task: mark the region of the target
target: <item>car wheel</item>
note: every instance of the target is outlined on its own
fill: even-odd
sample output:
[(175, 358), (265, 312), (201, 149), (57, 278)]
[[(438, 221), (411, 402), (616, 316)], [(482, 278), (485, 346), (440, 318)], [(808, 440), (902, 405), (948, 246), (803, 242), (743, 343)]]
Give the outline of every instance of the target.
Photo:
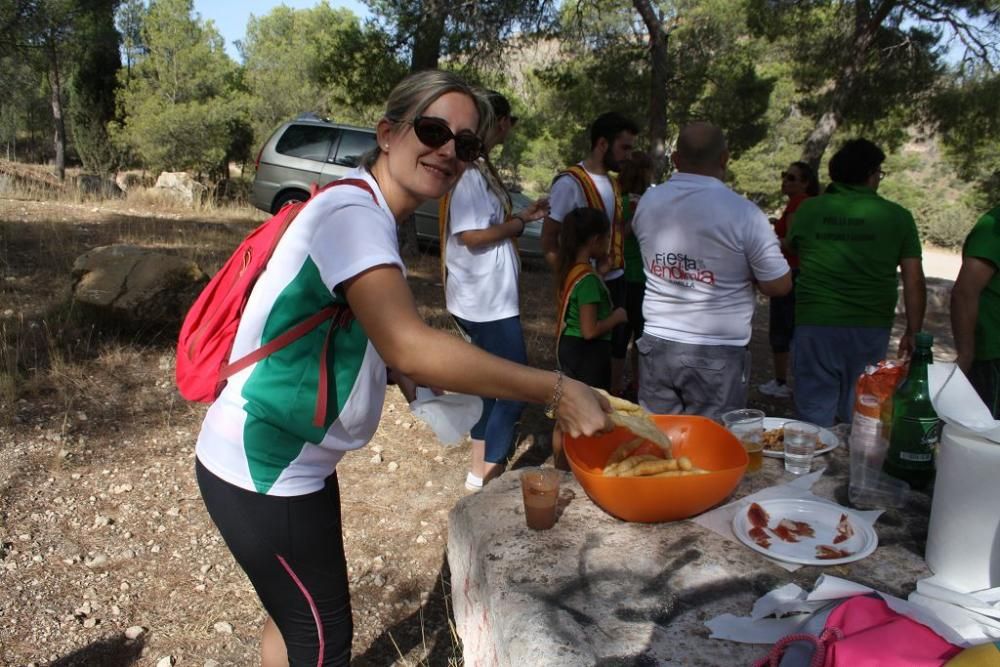
[(274, 214), (281, 210), (286, 205), (292, 203), (296, 203), (305, 201), (309, 199), (309, 193), (299, 190), (290, 190), (282, 193), (275, 199), (272, 208), (272, 214)]

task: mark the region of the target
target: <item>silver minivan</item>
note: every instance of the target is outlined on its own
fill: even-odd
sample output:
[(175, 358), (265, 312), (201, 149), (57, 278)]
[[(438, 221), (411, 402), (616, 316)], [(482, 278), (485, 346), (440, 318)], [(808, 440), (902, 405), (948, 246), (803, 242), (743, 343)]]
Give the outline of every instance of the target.
[[(322, 186), (345, 175), (359, 164), (361, 157), (376, 146), (376, 137), (373, 129), (334, 123), (307, 112), (280, 126), (270, 137), (261, 149), (256, 162), (256, 173), (252, 188), (252, 204), (271, 215), (289, 202), (308, 200), (311, 185)], [(414, 222), (418, 240), (429, 245), (437, 245), (439, 241), (438, 224), (438, 200), (432, 200), (421, 205), (415, 213)], [(519, 243), (521, 255), (528, 257), (541, 257), (541, 222), (529, 222)], [(532, 203), (522, 193), (510, 191), (515, 210), (523, 209)]]
[(256, 173), (252, 190), (252, 202), (257, 208), (273, 214), (288, 202), (307, 200), (312, 184), (324, 185), (343, 176), (359, 164), (360, 157), (376, 146), (374, 130), (332, 123), (311, 114), (303, 114), (294, 120), (284, 124), (275, 131), (261, 149), (256, 162)]

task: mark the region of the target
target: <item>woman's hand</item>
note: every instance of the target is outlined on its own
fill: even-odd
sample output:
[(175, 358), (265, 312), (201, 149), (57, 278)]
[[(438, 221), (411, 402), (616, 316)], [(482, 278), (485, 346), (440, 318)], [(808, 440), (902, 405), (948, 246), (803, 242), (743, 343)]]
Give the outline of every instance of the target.
[(527, 208), (516, 215), (526, 221), (532, 221), (544, 218), (549, 212), (549, 197), (542, 197), (535, 201)]
[(563, 432), (575, 437), (610, 431), (613, 427), (607, 415), (613, 410), (607, 400), (587, 385), (576, 380), (564, 377), (562, 395), (556, 410), (557, 423)]

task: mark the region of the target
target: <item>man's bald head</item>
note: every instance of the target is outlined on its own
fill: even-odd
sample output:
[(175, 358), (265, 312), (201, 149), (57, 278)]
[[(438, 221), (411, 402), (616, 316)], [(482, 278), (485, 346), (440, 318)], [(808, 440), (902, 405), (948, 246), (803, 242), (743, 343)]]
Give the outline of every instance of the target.
[(715, 176), (724, 173), (725, 165), (728, 160), (728, 150), (725, 136), (720, 128), (708, 121), (697, 121), (684, 126), (679, 134), (673, 160), (679, 171)]

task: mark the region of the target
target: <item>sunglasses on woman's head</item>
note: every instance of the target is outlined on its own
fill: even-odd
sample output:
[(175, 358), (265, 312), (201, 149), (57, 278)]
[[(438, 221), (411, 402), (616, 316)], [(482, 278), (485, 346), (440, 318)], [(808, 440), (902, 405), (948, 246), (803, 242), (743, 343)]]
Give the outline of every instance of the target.
[(456, 158), (464, 162), (472, 162), (476, 160), (482, 155), (484, 147), (482, 140), (472, 131), (464, 130), (455, 135), (444, 120), (434, 117), (416, 116), (412, 122), (414, 132), (419, 141), (428, 147), (436, 149), (441, 147), (454, 138)]

